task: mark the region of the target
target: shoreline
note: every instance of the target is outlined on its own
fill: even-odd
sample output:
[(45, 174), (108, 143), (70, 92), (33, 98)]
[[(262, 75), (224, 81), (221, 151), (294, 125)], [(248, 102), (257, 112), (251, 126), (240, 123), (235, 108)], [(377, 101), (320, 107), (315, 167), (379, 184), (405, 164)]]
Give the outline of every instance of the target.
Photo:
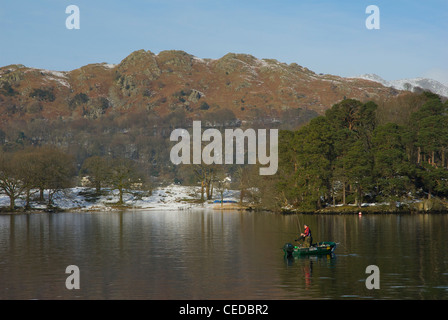
[(84, 187), (76, 187), (63, 190), (54, 195), (53, 204), (50, 206), (45, 202), (35, 199), (31, 201), (30, 208), (25, 209), (25, 200), (19, 197), (16, 201), (15, 210), (10, 210), (9, 205), (9, 197), (0, 193), (0, 215), (38, 214), (43, 213), (82, 212), (93, 212), (142, 211), (168, 211), (199, 210), (245, 210), (250, 209), (250, 205), (241, 205), (238, 203), (239, 195), (239, 191), (233, 190), (226, 190), (223, 194), (224, 202), (221, 207), (221, 195), (215, 194), (211, 200), (200, 201), (200, 187), (194, 186), (184, 186), (172, 184), (170, 185), (156, 188), (150, 192), (143, 190), (127, 190), (123, 195), (123, 203), (119, 205), (119, 195), (118, 191), (105, 188), (98, 194), (94, 188)]
[(362, 208), (355, 207), (338, 210), (334, 208), (328, 208), (312, 211), (286, 210), (273, 211), (273, 210), (259, 208), (255, 209), (254, 207), (237, 205), (220, 207), (211, 205), (199, 205), (187, 207), (172, 208), (156, 207), (135, 207), (123, 205), (124, 206), (117, 206), (101, 208), (67, 208), (41, 209), (35, 208), (29, 209), (19, 208), (14, 211), (9, 210), (5, 208), (0, 208), (0, 216), (5, 215), (16, 216), (21, 215), (42, 214), (51, 213), (55, 214), (64, 213), (97, 213), (112, 212), (157, 211), (164, 211), (168, 212), (175, 211), (226, 211), (246, 211), (250, 212), (263, 211), (268, 211), (275, 214), (288, 215), (300, 214), (307, 215), (395, 215), (405, 215), (428, 214), (448, 214), (448, 210), (423, 210), (402, 209), (396, 210), (390, 209), (370, 208), (366, 207)]
[(83, 187), (75, 187), (61, 191), (54, 195), (53, 205), (49, 207), (46, 203), (37, 200), (31, 201), (31, 208), (25, 209), (25, 200), (20, 198), (16, 200), (16, 209), (12, 211), (9, 208), (9, 199), (5, 194), (0, 194), (0, 215), (11, 215), (74, 212), (88, 212), (92, 213), (100, 212), (135, 211), (183, 211), (202, 210), (225, 211), (268, 211), (280, 214), (313, 214), (336, 215), (349, 214), (353, 215), (366, 214), (448, 214), (448, 203), (441, 199), (435, 198), (409, 201), (405, 203), (398, 202), (384, 203), (364, 203), (360, 206), (352, 205), (342, 205), (330, 206), (317, 210), (300, 210), (292, 207), (273, 210), (258, 207), (248, 203), (239, 204), (240, 191), (236, 190), (226, 190), (223, 194), (223, 201), (221, 205), (221, 195), (215, 193), (211, 200), (200, 201), (200, 187), (171, 184), (171, 185), (156, 188), (150, 192), (141, 190), (128, 190), (123, 196), (123, 204), (118, 204), (119, 196), (117, 190), (104, 189), (98, 194), (93, 188)]
[(239, 211), (243, 212), (268, 211), (272, 212), (273, 214), (286, 215), (302, 214), (303, 215), (360, 215), (358, 216), (366, 215), (409, 215), (448, 214), (448, 210), (442, 211), (418, 211), (404, 210), (392, 212), (385, 211), (363, 212), (361, 215), (357, 212), (345, 212), (327, 211), (323, 212), (319, 211), (313, 212), (290, 212), (280, 211), (276, 212), (268, 210), (254, 210), (247, 208), (239, 208), (241, 209), (229, 208), (220, 209), (212, 208), (202, 208), (198, 207), (196, 208), (184, 209), (178, 210), (174, 209), (168, 210), (154, 208), (150, 209), (146, 208), (126, 208), (110, 210), (82, 210), (72, 209), (50, 210), (28, 210), (6, 211), (0, 211), (0, 216), (14, 216), (29, 215), (46, 214), (50, 213), (52, 214), (75, 213), (104, 213), (108, 212), (112, 213), (121, 212), (131, 212), (142, 211), (150, 212), (152, 211), (157, 212), (164, 211), (168, 212), (177, 211), (189, 211), (187, 212), (196, 211)]
[(226, 207), (220, 208), (208, 207), (199, 207), (201, 206), (186, 208), (172, 209), (156, 208), (158, 207), (150, 208), (139, 208), (124, 206), (110, 209), (90, 209), (88, 210), (80, 208), (75, 208), (65, 209), (55, 208), (54, 210), (50, 209), (32, 209), (26, 210), (22, 208), (16, 209), (15, 211), (7, 210), (4, 208), (0, 208), (0, 216), (5, 215), (21, 215), (40, 214), (51, 213), (55, 214), (64, 213), (101, 213), (105, 212), (144, 211), (149, 211), (147, 212), (156, 211), (164, 211), (168, 212), (173, 211), (200, 211), (204, 210), (211, 211), (255, 211), (250, 207), (246, 207), (242, 206), (238, 207)]
[(400, 214), (448, 214), (448, 208), (442, 209), (437, 209), (419, 210), (415, 208), (397, 209), (391, 208), (386, 206), (382, 208), (373, 206), (371, 207), (365, 207), (349, 206), (351, 207), (345, 206), (347, 207), (329, 207), (313, 211), (284, 210), (281, 212), (284, 214), (307, 214), (311, 215), (315, 214), (330, 215), (362, 215), (366, 214), (373, 215), (385, 214), (389, 215)]

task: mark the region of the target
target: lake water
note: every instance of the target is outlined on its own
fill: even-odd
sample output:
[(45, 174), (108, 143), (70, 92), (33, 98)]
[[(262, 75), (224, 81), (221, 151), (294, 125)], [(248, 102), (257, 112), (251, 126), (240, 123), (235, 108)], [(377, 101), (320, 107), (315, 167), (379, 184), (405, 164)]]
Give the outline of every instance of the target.
[[(438, 299), (448, 299), (448, 216), (435, 214), (401, 215), (283, 215), (262, 212), (212, 211), (198, 211), (171, 212), (139, 211), (92, 213), (53, 213), (0, 216), (0, 299), (86, 299), (213, 300), (240, 299), (262, 300), (317, 299)], [(310, 225), (315, 241), (336, 241), (338, 246), (333, 256), (307, 257), (289, 261), (284, 259), (281, 248), (287, 242), (293, 242), (300, 225)], [(67, 290), (65, 283), (70, 274), (65, 272), (68, 265), (77, 265), (80, 272), (80, 290)], [(366, 289), (366, 269), (370, 264), (379, 267), (379, 289)]]

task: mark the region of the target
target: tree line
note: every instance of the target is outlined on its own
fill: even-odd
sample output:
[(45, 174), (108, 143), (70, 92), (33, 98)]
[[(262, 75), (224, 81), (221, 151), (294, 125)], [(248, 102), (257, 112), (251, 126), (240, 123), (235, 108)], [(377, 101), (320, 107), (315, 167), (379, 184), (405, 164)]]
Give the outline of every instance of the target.
[(0, 190), (4, 192), (10, 199), (10, 204), (9, 209), (14, 211), (16, 200), (20, 197), (25, 195), (26, 203), (24, 208), (29, 209), (31, 197), (36, 189), (39, 193), (39, 201), (44, 201), (44, 190), (48, 190), (48, 205), (52, 205), (54, 193), (71, 186), (76, 172), (72, 156), (69, 155), (56, 148), (46, 146), (39, 148), (28, 148), (15, 152), (0, 152)]
[[(43, 146), (39, 147), (29, 147), (13, 152), (0, 152), (0, 190), (10, 198), (9, 210), (16, 210), (16, 200), (24, 196), (25, 201), (24, 209), (30, 209), (30, 204), (32, 197), (42, 203), (46, 202), (48, 209), (53, 206), (54, 195), (59, 191), (80, 185), (80, 177), (87, 177), (87, 184), (94, 188), (97, 194), (101, 193), (103, 187), (108, 187), (119, 192), (119, 199), (117, 204), (123, 204), (123, 195), (126, 190), (135, 188), (142, 189), (145, 185), (145, 175), (139, 169), (135, 162), (129, 159), (94, 156), (87, 158), (79, 171), (76, 165), (75, 156), (53, 146)], [(48, 191), (46, 200), (44, 191)]]
[[(426, 92), (417, 95), (413, 94), (391, 101), (362, 102), (348, 98), (336, 104), (324, 114), (296, 127), (287, 126), (279, 132), (279, 169), (275, 176), (260, 176), (256, 165), (235, 165), (217, 166), (194, 165), (176, 166), (169, 161), (170, 134), (174, 128), (189, 128), (191, 122), (181, 110), (160, 117), (152, 113), (131, 113), (119, 116), (111, 115), (96, 119), (55, 120), (37, 119), (30, 122), (13, 122), (2, 125), (0, 132), (0, 190), (10, 198), (10, 209), (14, 208), (17, 198), (25, 197), (25, 207), (29, 207), (31, 196), (51, 206), (56, 192), (79, 184), (81, 176), (89, 176), (89, 182), (99, 195), (105, 186), (119, 191), (119, 203), (123, 203), (123, 193), (130, 188), (143, 188), (151, 180), (161, 183), (175, 183), (200, 186), (200, 201), (210, 200), (217, 192), (222, 197), (224, 188), (240, 189), (240, 202), (256, 207), (274, 209), (289, 207), (312, 211), (329, 205), (346, 204), (360, 204), (365, 202), (399, 201), (411, 198), (445, 198), (448, 193), (448, 158), (448, 103), (436, 95)], [(226, 123), (233, 123), (236, 118), (231, 112), (214, 113), (206, 120), (221, 129), (227, 128)], [(231, 183), (223, 183), (226, 177), (231, 177)], [(44, 190), (48, 190), (48, 196), (44, 200)], [(266, 124), (259, 124), (262, 129)]]
[(448, 194), (448, 170), (447, 165), (448, 137), (448, 101), (442, 102), (439, 96), (426, 92), (421, 95), (421, 105), (405, 119), (401, 119), (399, 124), (392, 121), (380, 121), (385, 118), (379, 111), (378, 104), (372, 101), (365, 103), (351, 99), (346, 99), (335, 105), (322, 116), (312, 119), (309, 124), (296, 131), (281, 131), (279, 141), (279, 172), (275, 186), (277, 197), (277, 204), (312, 211), (331, 205), (352, 203), (360, 206), (362, 202), (401, 201), (414, 198), (433, 197), (445, 198)]

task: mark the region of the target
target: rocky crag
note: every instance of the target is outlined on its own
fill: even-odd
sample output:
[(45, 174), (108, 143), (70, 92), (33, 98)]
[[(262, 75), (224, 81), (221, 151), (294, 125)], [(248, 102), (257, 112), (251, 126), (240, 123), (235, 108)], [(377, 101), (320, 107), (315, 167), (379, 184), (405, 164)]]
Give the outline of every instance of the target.
[(334, 104), (345, 98), (352, 98), (364, 101), (374, 99), (389, 99), (404, 93), (403, 91), (384, 86), (380, 83), (364, 79), (348, 78), (325, 74), (318, 74), (295, 63), (289, 64), (270, 59), (259, 59), (251, 55), (230, 53), (219, 59), (201, 59), (182, 51), (163, 51), (158, 54), (143, 50), (139, 50), (132, 53), (116, 65), (104, 63), (90, 64), (71, 71), (52, 71), (23, 66), (19, 64), (0, 67), (0, 121), (15, 119), (26, 121), (34, 119), (97, 119), (109, 113), (121, 114), (146, 111), (162, 116), (174, 111), (184, 110), (186, 117), (197, 118), (219, 110), (230, 110), (239, 120), (248, 121), (256, 119), (265, 119), (269, 121), (281, 121), (282, 117), (290, 119), (294, 117), (308, 119), (323, 113)]

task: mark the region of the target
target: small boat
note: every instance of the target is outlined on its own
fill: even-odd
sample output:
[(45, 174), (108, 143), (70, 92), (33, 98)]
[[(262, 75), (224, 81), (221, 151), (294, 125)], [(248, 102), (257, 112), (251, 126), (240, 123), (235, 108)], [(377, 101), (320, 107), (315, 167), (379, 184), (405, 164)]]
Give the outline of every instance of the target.
[(285, 254), (285, 258), (289, 258), (294, 257), (305, 255), (322, 255), (329, 254), (333, 253), (336, 248), (337, 243), (328, 241), (326, 242), (321, 242), (313, 244), (309, 247), (305, 247), (301, 245), (295, 246), (290, 243), (286, 243), (283, 248)]

